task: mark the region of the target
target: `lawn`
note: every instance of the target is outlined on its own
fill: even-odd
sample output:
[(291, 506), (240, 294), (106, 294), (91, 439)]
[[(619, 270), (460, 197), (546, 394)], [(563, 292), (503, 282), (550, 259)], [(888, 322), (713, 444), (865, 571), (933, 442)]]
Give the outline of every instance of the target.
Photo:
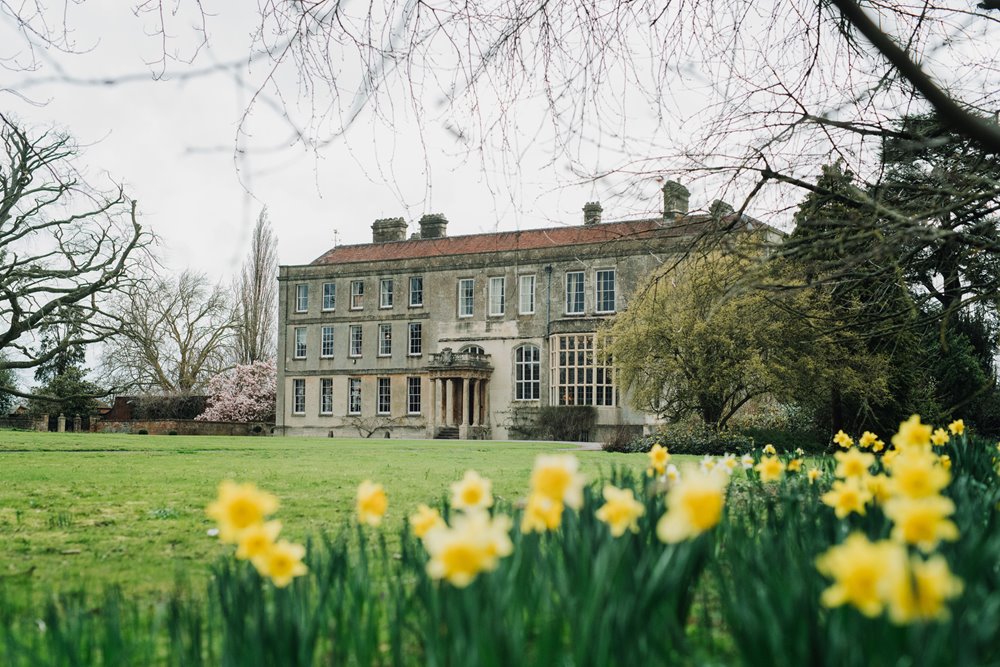
[[(228, 550), (206, 534), (211, 525), (203, 509), (215, 495), (219, 480), (253, 481), (281, 498), (280, 516), (288, 539), (299, 540), (322, 531), (334, 531), (351, 517), (356, 486), (366, 477), (384, 484), (389, 494), (388, 531), (391, 535), (420, 502), (436, 501), (470, 467), (492, 480), (499, 502), (515, 502), (523, 496), (535, 456), (576, 447), (553, 443), (222, 437), (142, 436), (103, 434), (58, 434), (0, 431), (0, 577), (11, 583), (24, 582), (41, 589), (72, 587), (80, 583), (120, 583), (133, 592), (163, 590), (169, 587), (180, 570), (196, 580), (206, 575), (210, 563)], [(646, 455), (612, 455), (597, 451), (577, 451), (583, 467), (592, 479), (607, 474), (614, 464), (644, 469)]]

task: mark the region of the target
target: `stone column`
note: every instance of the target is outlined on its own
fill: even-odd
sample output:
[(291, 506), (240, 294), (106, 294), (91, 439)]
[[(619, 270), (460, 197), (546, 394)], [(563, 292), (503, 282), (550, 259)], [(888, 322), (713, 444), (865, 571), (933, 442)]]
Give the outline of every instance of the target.
[(41, 415), (36, 423), (36, 430), (40, 432), (48, 432), (49, 428), (49, 414), (45, 414)]
[(490, 411), (489, 388), (489, 380), (483, 382), (483, 407), (484, 415), (483, 424), (489, 427), (491, 423), (489, 409)]
[(439, 409), (437, 405), (437, 378), (429, 378), (429, 392), (428, 415), (428, 437), (433, 438), (435, 434), (438, 414)]
[(474, 386), (472, 390), (473, 401), (472, 418), (472, 425), (476, 426), (480, 425), (480, 397), (482, 382), (479, 378), (475, 380), (473, 380)]
[(464, 439), (468, 437), (469, 411), (469, 395), (470, 379), (466, 376), (462, 381), (461, 414), (460, 437)]
[(61, 433), (65, 432), (66, 418), (64, 414), (60, 413), (57, 419), (57, 432)]
[(443, 424), (445, 426), (451, 426), (453, 421), (454, 409), (454, 380), (447, 378), (443, 380), (444, 384), (445, 402), (445, 414)]
[(74, 416), (73, 423), (73, 428), (74, 432), (79, 433), (82, 427), (82, 416), (78, 414)]

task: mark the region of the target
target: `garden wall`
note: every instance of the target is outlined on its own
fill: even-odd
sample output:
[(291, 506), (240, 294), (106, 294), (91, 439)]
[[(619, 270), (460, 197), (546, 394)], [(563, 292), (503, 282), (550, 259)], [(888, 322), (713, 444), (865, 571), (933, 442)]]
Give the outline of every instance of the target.
[(175, 420), (162, 419), (164, 420), (106, 420), (96, 421), (91, 427), (91, 432), (102, 433), (150, 434), (155, 435), (211, 435), (242, 436), (271, 436), (274, 424), (262, 423), (220, 422), (173, 419)]

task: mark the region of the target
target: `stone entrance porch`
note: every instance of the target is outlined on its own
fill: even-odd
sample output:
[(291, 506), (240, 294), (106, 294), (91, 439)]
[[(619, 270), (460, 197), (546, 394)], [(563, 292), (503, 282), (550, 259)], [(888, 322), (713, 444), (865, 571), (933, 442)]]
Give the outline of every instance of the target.
[(454, 352), (449, 348), (445, 348), (439, 353), (431, 354), (428, 366), (430, 382), (430, 415), (428, 427), (428, 438), (445, 437), (450, 434), (461, 439), (475, 438), (484, 439), (490, 437), (489, 408), (489, 381), (493, 371), (489, 355), (476, 352)]

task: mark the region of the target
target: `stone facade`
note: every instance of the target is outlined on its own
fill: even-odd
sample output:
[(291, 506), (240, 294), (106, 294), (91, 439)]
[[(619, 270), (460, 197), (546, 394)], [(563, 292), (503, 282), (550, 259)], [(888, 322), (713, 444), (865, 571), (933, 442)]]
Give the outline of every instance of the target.
[(660, 219), (602, 223), (600, 205), (589, 202), (584, 210), (585, 224), (550, 229), (448, 237), (444, 215), (424, 215), (421, 234), (407, 240), (400, 219), (379, 220), (372, 226), (375, 243), (335, 248), (308, 265), (280, 267), (279, 298), (277, 433), (385, 437), (451, 437), (506, 439), (518, 436), (513, 425), (527, 421), (543, 405), (594, 404), (599, 432), (623, 426), (641, 427), (652, 422), (650, 417), (631, 408), (613, 383), (613, 371), (602, 363), (594, 342), (601, 325), (624, 308), (642, 280), (690, 242), (692, 234), (705, 227), (710, 216), (691, 217), (676, 208), (687, 203), (682, 186), (670, 183), (664, 195), (670, 206)]

